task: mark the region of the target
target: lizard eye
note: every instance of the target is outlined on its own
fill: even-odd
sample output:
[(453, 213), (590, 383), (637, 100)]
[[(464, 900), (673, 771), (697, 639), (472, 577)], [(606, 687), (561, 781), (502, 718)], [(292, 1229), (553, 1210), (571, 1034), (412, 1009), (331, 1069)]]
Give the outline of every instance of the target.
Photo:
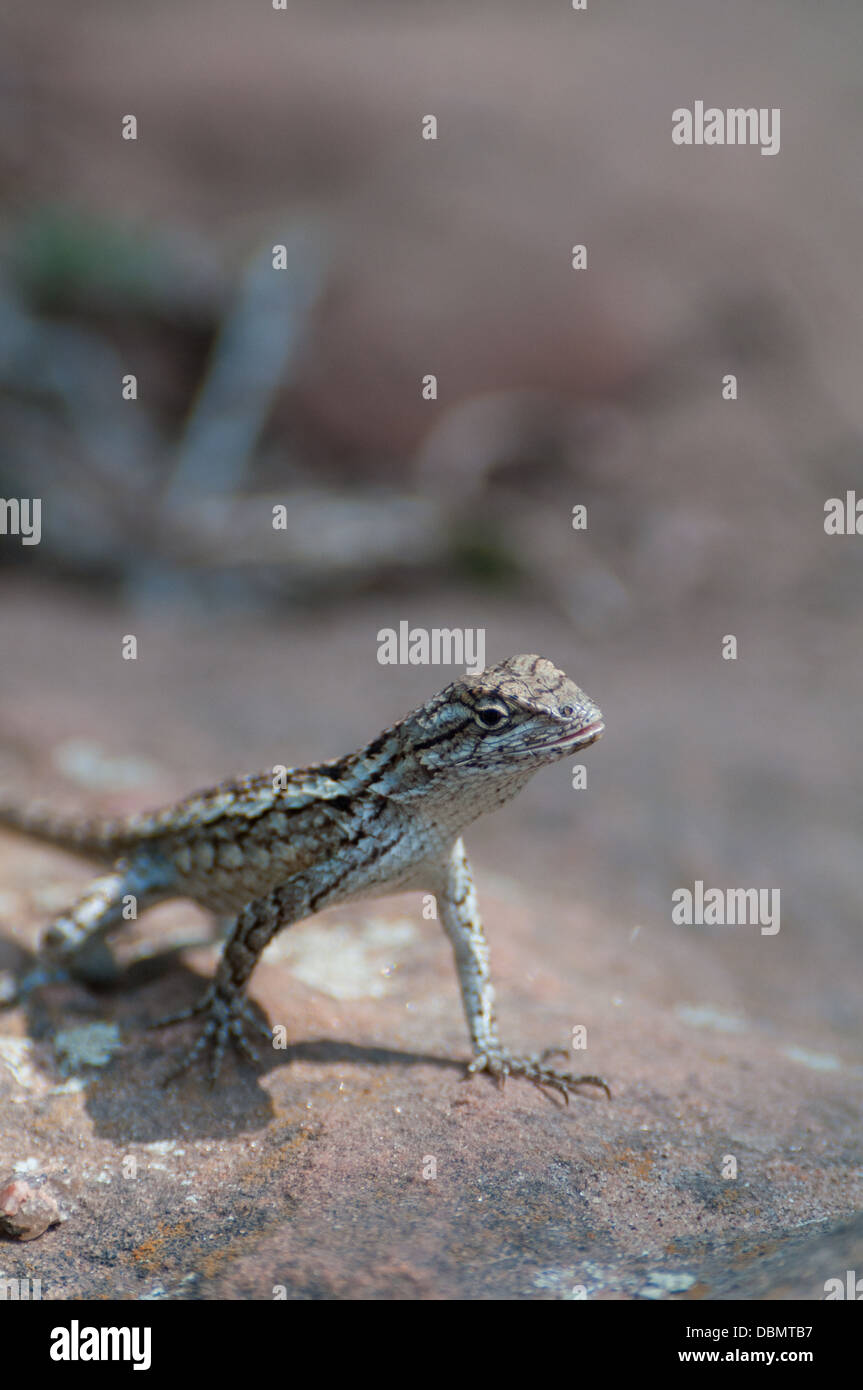
[(569, 704), (560, 709), (561, 716), (568, 719), (574, 717), (575, 713), (575, 708)]
[(482, 729), (490, 730), (498, 728), (508, 719), (509, 711), (502, 706), (490, 705), (476, 709), (474, 715), (475, 720)]

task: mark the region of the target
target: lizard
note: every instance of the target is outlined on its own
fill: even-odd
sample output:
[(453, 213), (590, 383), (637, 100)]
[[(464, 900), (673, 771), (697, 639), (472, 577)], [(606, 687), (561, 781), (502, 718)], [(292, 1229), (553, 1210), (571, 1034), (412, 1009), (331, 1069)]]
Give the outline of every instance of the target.
[(78, 821), (43, 809), (0, 804), (0, 825), (104, 862), (107, 872), (92, 882), (83, 897), (45, 930), (42, 944), (48, 963), (23, 979), (12, 1003), (43, 984), (75, 974), (75, 965), (122, 923), (124, 902), (133, 894), (139, 911), (169, 898), (186, 897), (219, 914), (231, 914), (233, 924), (211, 983), (196, 1003), (149, 1026), (160, 1027), (203, 1016), (203, 1027), (183, 1063), (165, 1079), (170, 1081), (208, 1052), (210, 1084), (217, 1079), (229, 1041), (251, 1061), (261, 1060), (248, 1032), (272, 1035), (253, 1011), (244, 991), (261, 953), (276, 933), (329, 906), (387, 893), (418, 890), (432, 895), (453, 952), (473, 1052), (466, 1073), (488, 1073), (502, 1086), (507, 1076), (519, 1076), (564, 1095), (585, 1084), (611, 1092), (601, 1077), (572, 1075), (545, 1065), (554, 1048), (535, 1056), (516, 1056), (503, 1047), (498, 1032), (488, 950), (462, 836), (465, 826), (513, 798), (540, 767), (594, 744), (604, 734), (603, 714), (586, 694), (547, 659), (524, 654), (460, 678), (352, 754), (301, 769), (282, 769), (226, 781), (156, 812)]

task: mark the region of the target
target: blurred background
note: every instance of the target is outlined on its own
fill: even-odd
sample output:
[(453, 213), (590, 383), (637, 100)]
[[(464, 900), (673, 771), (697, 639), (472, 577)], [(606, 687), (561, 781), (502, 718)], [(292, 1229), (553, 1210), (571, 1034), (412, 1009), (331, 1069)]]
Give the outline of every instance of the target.
[[(546, 773), (495, 820), (476, 827), (474, 854), (503, 885), (538, 883), (590, 911), (609, 988), (640, 990), (662, 1008), (702, 1007), (860, 1063), (860, 854), (861, 538), (825, 536), (824, 500), (862, 486), (861, 10), (851, 2), (603, 3), (577, 14), (561, 3), (287, 3), (287, 7), (43, 0), (0, 15), (0, 496), (42, 498), (42, 544), (1, 539), (0, 768), (6, 786), (77, 806), (137, 809), (253, 766), (306, 762), (352, 749), (449, 680), (453, 672), (377, 665), (380, 626), (484, 626), (489, 662), (523, 650), (550, 656), (601, 703), (609, 732), (590, 756), (589, 791), (573, 792), (566, 768)], [(671, 927), (670, 893), (699, 877), (709, 885), (780, 888), (782, 933)], [(672, 145), (671, 110), (694, 103), (781, 108), (781, 153)], [(139, 637), (138, 662), (119, 659), (123, 634)], [(727, 633), (739, 638), (739, 661), (720, 659)], [(570, 268), (573, 244), (588, 246), (587, 270)], [(722, 400), (724, 374), (738, 376), (739, 399)], [(420, 138), (424, 115), (438, 118), (437, 141)], [(120, 138), (125, 115), (137, 116), (138, 140)], [(588, 507), (587, 531), (570, 526), (577, 503)], [(287, 247), (286, 270), (271, 269), (274, 244)], [(137, 376), (137, 400), (121, 399), (127, 373)], [(421, 394), (427, 373), (438, 377), (436, 401)], [(275, 504), (286, 506), (286, 529), (271, 526)]]

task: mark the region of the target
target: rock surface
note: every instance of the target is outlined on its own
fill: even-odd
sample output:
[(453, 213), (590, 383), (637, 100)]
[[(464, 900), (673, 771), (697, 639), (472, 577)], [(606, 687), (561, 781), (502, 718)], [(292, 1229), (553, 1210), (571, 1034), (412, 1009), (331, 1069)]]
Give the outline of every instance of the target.
[[(612, 678), (601, 649), (570, 662), (568, 637), (534, 612), (492, 607), (488, 618), (501, 652), (530, 644), (569, 666), (602, 701), (609, 733), (591, 753), (588, 791), (572, 792), (566, 768), (546, 769), (514, 803), (469, 835), (492, 952), (504, 1036), (517, 1048), (562, 1045), (584, 1024), (589, 1045), (573, 1063), (609, 1079), (614, 1100), (592, 1091), (564, 1106), (523, 1083), (462, 1079), (466, 1040), (449, 952), (436, 924), (422, 920), (418, 897), (403, 896), (330, 912), (276, 939), (253, 979), (252, 997), (289, 1042), (257, 1073), (229, 1058), (212, 1094), (197, 1075), (162, 1089), (159, 1081), (190, 1040), (189, 1028), (146, 1033), (145, 1023), (194, 999), (217, 959), (205, 920), (185, 904), (162, 906), (118, 938), (124, 988), (92, 995), (80, 986), (54, 987), (3, 1017), (0, 1044), (0, 1176), (23, 1159), (48, 1176), (71, 1218), (26, 1247), (0, 1246), (3, 1276), (41, 1278), (44, 1298), (270, 1298), (282, 1286), (290, 1298), (823, 1298), (825, 1280), (863, 1266), (860, 1044), (844, 1023), (858, 980), (835, 967), (852, 948), (839, 921), (796, 921), (794, 870), (782, 869), (788, 922), (774, 938), (747, 929), (675, 927), (656, 897), (645, 857), (654, 853), (659, 884), (676, 882), (682, 825), (705, 814), (690, 797), (685, 747), (662, 768), (637, 756), (651, 737), (667, 750), (657, 696), (665, 684), (665, 719), (692, 715), (689, 648), (664, 650), (652, 677), (644, 654), (621, 655)], [(20, 654), (4, 683), (2, 723), (28, 741), (44, 728), (153, 761), (152, 785), (107, 795), (53, 779), (65, 805), (147, 806), (236, 770), (323, 757), (351, 746), (422, 697), (439, 673), (411, 670), (383, 677), (367, 648), (374, 610), (322, 632), (246, 622), (213, 638), (186, 625), (139, 624), (142, 657), (133, 678), (110, 653), (131, 616), (54, 594), (49, 604), (21, 589), (2, 614), (2, 641)], [(76, 893), (88, 870), (64, 855), (1, 837), (2, 966), (26, 961), (40, 923)], [(72, 1050), (55, 1059), (56, 1034), (110, 1023), (125, 1046)], [(7, 761), (4, 783), (45, 793), (52, 737), (41, 740), (41, 765)], [(784, 757), (785, 707), (774, 734), (740, 731), (761, 760)], [(838, 766), (801, 747), (797, 785)], [(785, 797), (771, 811), (797, 856), (796, 811)], [(637, 829), (617, 805), (622, 796), (637, 803)], [(644, 700), (627, 703), (626, 690), (639, 678)]]

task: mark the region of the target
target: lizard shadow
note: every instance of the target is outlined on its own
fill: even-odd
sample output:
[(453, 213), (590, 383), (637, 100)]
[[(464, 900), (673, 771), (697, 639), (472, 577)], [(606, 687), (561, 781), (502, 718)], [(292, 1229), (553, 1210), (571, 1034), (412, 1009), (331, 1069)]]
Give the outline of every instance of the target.
[[(464, 1074), (464, 1062), (429, 1054), (321, 1037), (296, 1040), (253, 1063), (228, 1049), (216, 1084), (211, 1087), (200, 1072), (183, 1073), (166, 1083), (166, 1056), (177, 1062), (177, 1040), (173, 1037), (163, 1046), (154, 1032), (145, 1031), (129, 1037), (129, 1049), (134, 1054), (112, 1064), (102, 1080), (89, 1087), (85, 1106), (99, 1135), (124, 1144), (145, 1143), (174, 1138), (236, 1138), (238, 1130), (267, 1129), (288, 1109), (312, 1101), (322, 1108), (337, 1099), (344, 1077), (334, 1070), (331, 1076), (290, 1075), (294, 1064), (308, 1063), (336, 1068), (341, 1064), (389, 1069), (427, 1066)], [(283, 1074), (276, 1102), (262, 1081), (274, 1073)], [(367, 1089), (361, 1078), (356, 1086), (359, 1101)], [(265, 1022), (264, 1011), (254, 1008)]]
[[(182, 1006), (201, 995), (202, 976), (177, 960), (183, 945), (138, 960), (98, 983), (71, 981), (34, 992), (25, 999), (27, 1037), (40, 1047), (40, 1070), (55, 1075), (58, 1087), (79, 1076), (87, 1080), (83, 1103), (98, 1136), (124, 1145), (153, 1143), (178, 1138), (235, 1138), (238, 1130), (265, 1129), (278, 1117), (275, 1103), (260, 1079), (279, 1070), (297, 1090), (296, 1101), (321, 1095), (321, 1079), (290, 1078), (292, 1063), (390, 1068), (424, 1066), (464, 1074), (464, 1061), (427, 1053), (323, 1037), (292, 1040), (282, 1047), (273, 1046), (256, 1064), (227, 1049), (217, 1083), (211, 1087), (199, 1069), (170, 1078), (193, 1043), (197, 1031), (192, 1020), (161, 1030), (153, 1029), (154, 1013), (149, 1007), (142, 1011), (142, 999), (167, 975), (170, 979), (170, 999), (161, 985), (157, 1017), (165, 1012), (166, 1003)], [(88, 1065), (85, 1048), (73, 1066), (60, 1061), (63, 1040), (76, 1030), (86, 1030), (96, 1024), (116, 1028), (116, 1055)], [(37, 959), (18, 947), (15, 974), (27, 973)], [(323, 1081), (327, 1096), (337, 1091), (342, 1078), (337, 1075)], [(271, 1026), (263, 1010), (252, 1005), (263, 1027)], [(278, 1109), (286, 1106), (283, 1094)]]

